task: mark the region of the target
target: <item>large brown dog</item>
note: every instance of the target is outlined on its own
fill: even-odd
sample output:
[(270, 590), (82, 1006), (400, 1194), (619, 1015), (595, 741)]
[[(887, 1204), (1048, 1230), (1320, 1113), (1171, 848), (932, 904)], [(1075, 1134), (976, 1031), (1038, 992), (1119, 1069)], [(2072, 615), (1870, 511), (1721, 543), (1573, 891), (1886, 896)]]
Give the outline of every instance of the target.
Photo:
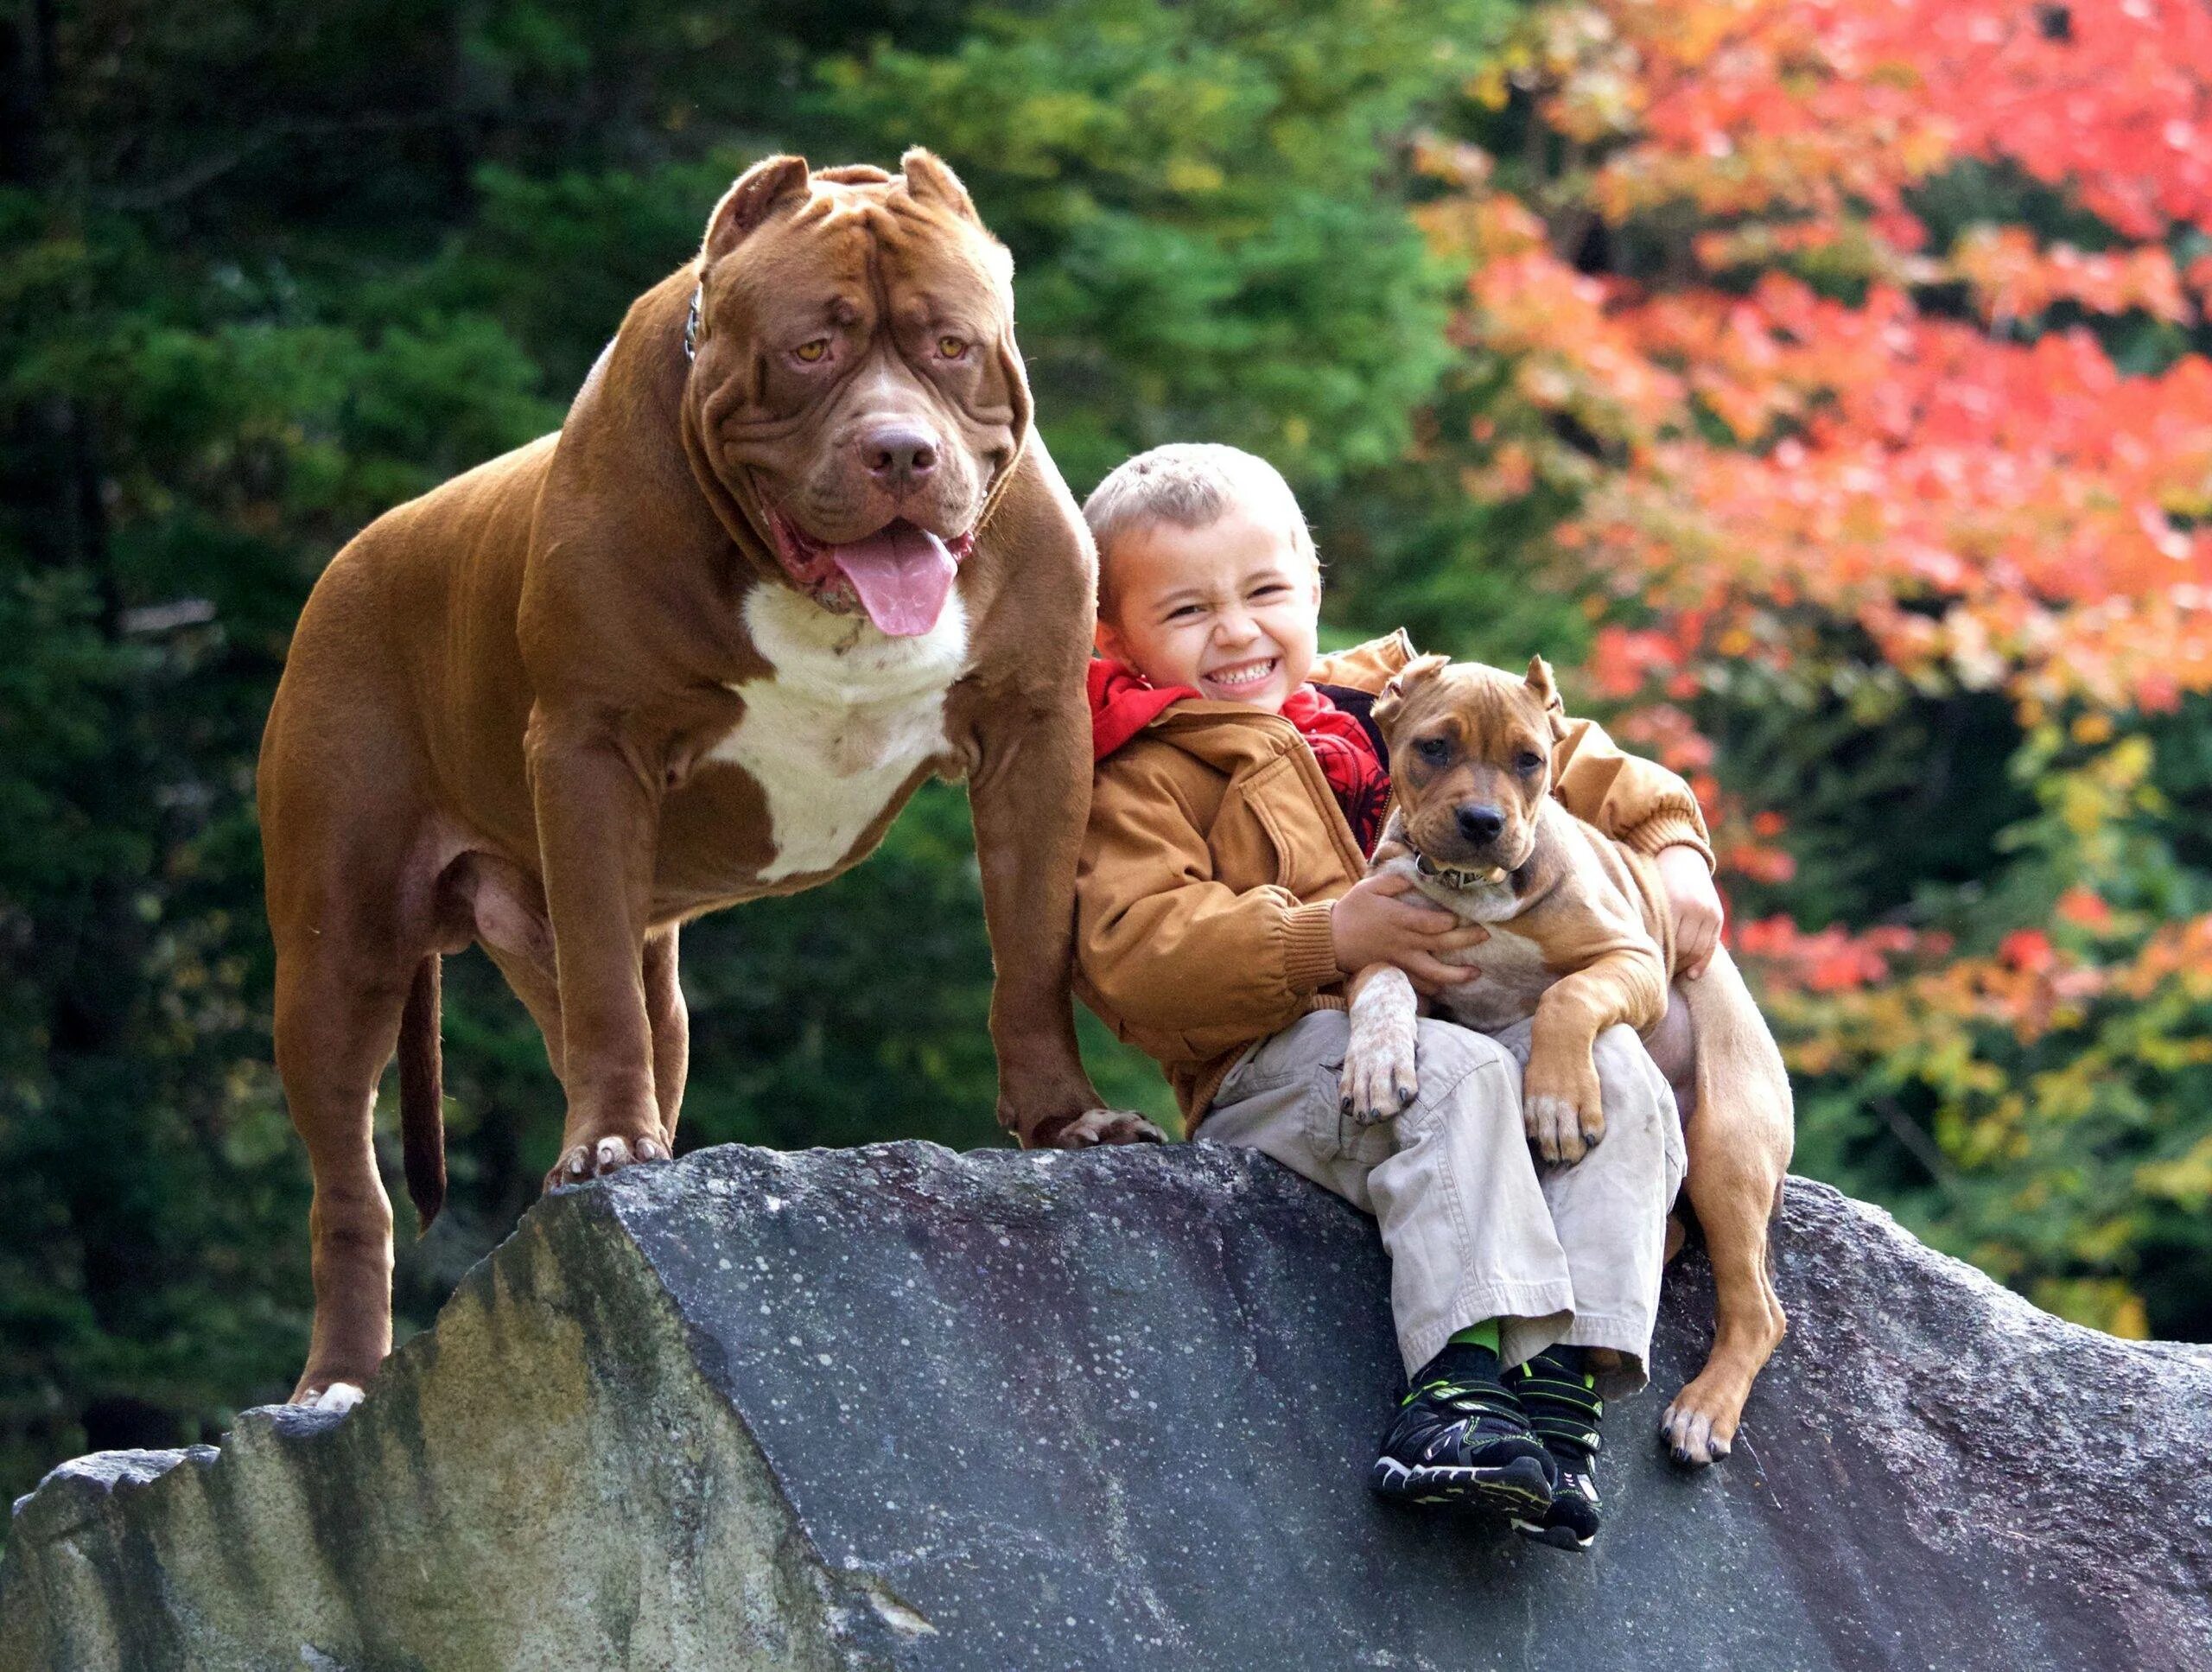
[(677, 925), (718, 906), (826, 881), (870, 852), (909, 793), (930, 773), (968, 779), (997, 978), (989, 1024), (1001, 1068), (1000, 1120), (1027, 1145), (1158, 1139), (1137, 1116), (1103, 1109), (1078, 1060), (1068, 988), (1075, 862), (1089, 802), (1090, 748), (1081, 674), (1091, 635), (1094, 557), (1077, 509), (1037, 437), (1012, 325), (1011, 264), (950, 169), (916, 149), (898, 175), (774, 157), (747, 171), (713, 211), (700, 255), (634, 302), (559, 431), (382, 516), (334, 558), (306, 604), (264, 735), (258, 787), (276, 970), (276, 1064), (313, 1170), (314, 1337), (295, 1400), (350, 1404), (389, 1350), (391, 1216), (371, 1145), (375, 1085), (397, 1043), (407, 1184), (426, 1224), (444, 1197), (437, 1039), (440, 955), (480, 943), (535, 1017), (568, 1101), (555, 1186), (671, 1154), (686, 1072), (687, 1019), (677, 978)]
[[(1570, 1164), (1603, 1137), (1604, 1118), (1591, 1047), (1603, 1028), (1622, 1021), (1639, 1029), (1673, 1086), (1686, 1125), (1688, 1196), (1707, 1243), (1716, 1283), (1716, 1340), (1704, 1369), (1668, 1406), (1661, 1429), (1680, 1461), (1701, 1465), (1728, 1454), (1751, 1383), (1783, 1336), (1785, 1320), (1768, 1272), (1767, 1228), (1778, 1205), (1795, 1132), (1790, 1090), (1779, 1052), (1725, 948), (1696, 980), (1680, 977), (1665, 896), (1650, 859), (1572, 817), (1550, 792), (1550, 755), (1565, 722), (1549, 668), (1536, 658), (1525, 677), (1430, 655), (1410, 663), (1376, 701), (1372, 714), (1388, 744), (1397, 806), (1376, 850), (1370, 874), (1404, 874), (1429, 901), (1491, 931), (1482, 944), (1446, 958), (1483, 973), (1431, 1001), (1445, 1016), (1484, 1032), (1534, 1019), (1522, 1100), (1529, 1136), (1546, 1161)], [(1349, 988), (1352, 1029), (1342, 1079), (1347, 1112), (1370, 1122), (1398, 1115), (1414, 1099), (1417, 996), (1400, 970), (1381, 964), (1357, 975)]]

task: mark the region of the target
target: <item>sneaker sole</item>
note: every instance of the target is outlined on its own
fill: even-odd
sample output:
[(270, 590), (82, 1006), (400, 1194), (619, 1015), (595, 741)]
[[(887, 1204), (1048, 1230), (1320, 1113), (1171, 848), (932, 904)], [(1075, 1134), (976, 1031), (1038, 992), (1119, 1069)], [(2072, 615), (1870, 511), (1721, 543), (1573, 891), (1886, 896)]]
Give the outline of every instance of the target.
[(1579, 1554), (1586, 1553), (1594, 1544), (1594, 1537), (1580, 1537), (1565, 1525), (1545, 1525), (1515, 1516), (1512, 1522), (1514, 1530), (1533, 1542), (1561, 1550)]
[(1548, 1510), (1552, 1493), (1541, 1464), (1533, 1458), (1521, 1458), (1497, 1467), (1408, 1465), (1387, 1457), (1377, 1459), (1370, 1476), (1370, 1487), (1379, 1495), (1397, 1501), (1424, 1504), (1456, 1505), (1523, 1516)]

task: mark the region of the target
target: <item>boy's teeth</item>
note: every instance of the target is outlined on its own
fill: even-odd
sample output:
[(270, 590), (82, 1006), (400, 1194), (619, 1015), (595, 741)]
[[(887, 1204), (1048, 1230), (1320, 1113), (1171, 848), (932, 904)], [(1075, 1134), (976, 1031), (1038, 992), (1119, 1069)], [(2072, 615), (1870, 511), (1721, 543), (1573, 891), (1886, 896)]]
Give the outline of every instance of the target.
[(1274, 665), (1272, 660), (1254, 666), (1232, 672), (1219, 672), (1208, 677), (1215, 683), (1230, 685), (1241, 685), (1257, 683), (1270, 673)]

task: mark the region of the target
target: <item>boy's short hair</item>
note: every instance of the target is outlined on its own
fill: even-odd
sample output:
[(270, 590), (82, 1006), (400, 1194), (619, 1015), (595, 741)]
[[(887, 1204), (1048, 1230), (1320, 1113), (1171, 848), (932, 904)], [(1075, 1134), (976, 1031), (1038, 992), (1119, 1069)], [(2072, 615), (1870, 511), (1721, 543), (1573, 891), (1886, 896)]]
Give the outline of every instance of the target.
[(1091, 493), (1082, 507), (1100, 558), (1100, 607), (1103, 613), (1111, 609), (1110, 552), (1116, 542), (1147, 526), (1165, 523), (1185, 529), (1205, 528), (1222, 517), (1235, 500), (1243, 499), (1263, 512), (1278, 512), (1287, 521), (1294, 549), (1313, 567), (1318, 582), (1320, 567), (1311, 532), (1290, 486), (1278, 470), (1262, 457), (1219, 443), (1170, 443), (1135, 455), (1108, 474)]

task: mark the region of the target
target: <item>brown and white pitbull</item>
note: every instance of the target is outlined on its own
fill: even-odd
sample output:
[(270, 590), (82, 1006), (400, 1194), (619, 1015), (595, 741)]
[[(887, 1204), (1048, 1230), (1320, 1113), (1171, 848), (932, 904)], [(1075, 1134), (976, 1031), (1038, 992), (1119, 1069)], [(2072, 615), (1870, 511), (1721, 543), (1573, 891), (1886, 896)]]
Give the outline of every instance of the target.
[(1037, 436), (1013, 327), (1011, 264), (950, 169), (918, 149), (894, 175), (774, 156), (747, 171), (713, 211), (699, 256), (633, 302), (558, 431), (380, 517), (334, 558), (305, 605), (264, 736), (257, 783), (276, 968), (276, 1059), (313, 1169), (314, 1335), (295, 1400), (351, 1404), (389, 1351), (392, 1218), (371, 1143), (376, 1083), (397, 1044), (406, 1179), (426, 1225), (444, 1198), (438, 1036), (440, 955), (481, 944), (536, 1019), (567, 1096), (562, 1151), (549, 1187), (671, 1154), (686, 1072), (687, 1017), (676, 973), (678, 925), (719, 906), (823, 883), (869, 853), (912, 790), (931, 773), (968, 780), (997, 981), (988, 1021), (1000, 1065), (999, 1120), (1029, 1146), (1158, 1139), (1140, 1116), (1103, 1109), (1078, 1059), (1068, 989), (1075, 864), (1089, 800), (1090, 755), (1082, 675), (1091, 635), (1095, 558), (1077, 510)]
[[(1429, 902), (1491, 931), (1486, 940), (1445, 960), (1480, 969), (1481, 977), (1430, 1001), (1441, 1015), (1493, 1033), (1534, 1017), (1522, 1103), (1529, 1137), (1547, 1162), (1572, 1163), (1604, 1135), (1604, 1116), (1591, 1047), (1605, 1027), (1622, 1021), (1637, 1028), (1673, 1086), (1685, 1125), (1688, 1196), (1707, 1247), (1716, 1285), (1716, 1340), (1703, 1370), (1669, 1405), (1661, 1428), (1679, 1461), (1702, 1465), (1728, 1454), (1751, 1383), (1782, 1338), (1786, 1323), (1770, 1277), (1767, 1240), (1795, 1138), (1791, 1092), (1778, 1049), (1725, 948), (1695, 981), (1679, 978), (1666, 900), (1652, 861), (1572, 816), (1550, 791), (1550, 754), (1566, 724), (1549, 667), (1535, 658), (1524, 678), (1491, 667), (1420, 657), (1388, 685), (1372, 711), (1388, 746), (1396, 804), (1370, 864), (1370, 874), (1404, 874)], [(1346, 1111), (1364, 1122), (1395, 1116), (1415, 1097), (1417, 994), (1395, 966), (1375, 965), (1349, 983), (1351, 1033), (1342, 1080)], [(1679, 1219), (1669, 1225), (1670, 1256), (1682, 1241)]]

